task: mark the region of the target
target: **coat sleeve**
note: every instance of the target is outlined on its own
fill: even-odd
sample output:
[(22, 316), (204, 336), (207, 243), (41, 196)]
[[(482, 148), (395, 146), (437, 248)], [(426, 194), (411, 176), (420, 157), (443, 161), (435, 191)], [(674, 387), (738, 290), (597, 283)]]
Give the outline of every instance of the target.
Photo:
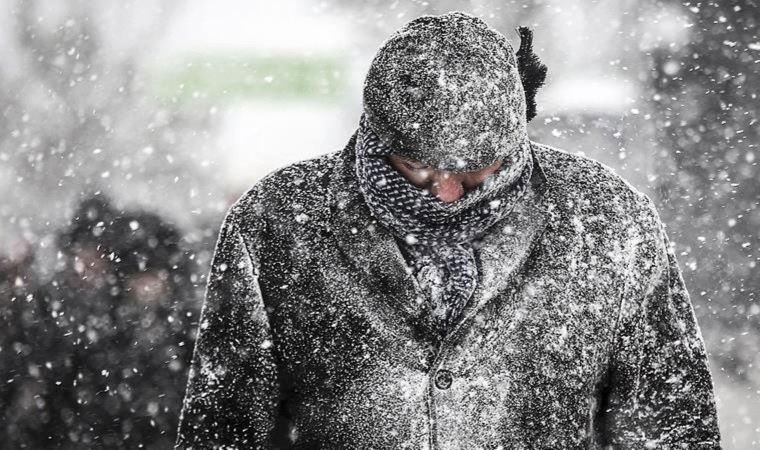
[(613, 352), (606, 397), (602, 409), (602, 443), (627, 448), (720, 448), (720, 440), (712, 382), (704, 342), (697, 324), (693, 308), (674, 254), (663, 227), (659, 224), (658, 246), (644, 258), (657, 261), (642, 298), (625, 301), (621, 309), (618, 331)]
[(271, 331), (258, 282), (258, 264), (247, 248), (233, 214), (229, 213), (222, 227), (212, 263), (184, 400), (175, 448), (209, 449), (213, 448), (236, 449), (272, 448), (272, 434), (277, 418), (279, 387)]

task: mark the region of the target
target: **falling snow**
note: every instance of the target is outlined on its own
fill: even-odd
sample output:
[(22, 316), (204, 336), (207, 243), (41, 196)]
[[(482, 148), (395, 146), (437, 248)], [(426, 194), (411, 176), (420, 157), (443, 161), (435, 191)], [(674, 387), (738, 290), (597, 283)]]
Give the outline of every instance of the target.
[[(476, 448), (592, 448), (611, 443), (633, 448), (718, 448), (760, 448), (760, 238), (758, 146), (760, 132), (758, 8), (751, 2), (634, 1), (628, 7), (597, 1), (420, 1), (368, 2), (293, 0), (278, 2), (66, 2), (29, 0), (12, 2), (0, 15), (0, 222), (0, 448), (214, 448)], [(445, 293), (442, 274), (430, 269), (416, 275), (402, 246), (420, 244), (419, 235), (395, 236), (368, 208), (355, 178), (355, 134), (362, 111), (386, 121), (381, 134), (403, 154), (459, 172), (510, 154), (514, 142), (528, 139), (544, 180), (481, 238), (476, 250), (477, 284), (457, 323), (442, 337), (437, 330), (429, 296)], [(459, 9), (481, 18), (509, 39), (508, 59), (520, 47), (519, 25), (533, 28), (534, 49), (550, 72), (537, 98), (537, 116), (523, 129), (524, 92), (515, 92), (516, 63), (492, 68), (469, 46), (447, 61), (423, 34), (402, 50), (425, 70), (416, 70), (379, 57), (381, 76), (364, 83), (373, 59), (391, 34), (416, 17)], [(502, 211), (505, 200), (484, 202), (485, 210)], [(467, 33), (450, 37), (457, 42), (475, 38)], [(383, 91), (411, 81), (412, 89)]]

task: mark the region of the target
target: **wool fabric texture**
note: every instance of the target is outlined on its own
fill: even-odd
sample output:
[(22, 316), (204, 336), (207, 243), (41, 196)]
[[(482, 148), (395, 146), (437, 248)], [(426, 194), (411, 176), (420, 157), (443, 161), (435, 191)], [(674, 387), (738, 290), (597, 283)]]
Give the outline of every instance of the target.
[(367, 122), (366, 117), (361, 118), (356, 148), (356, 172), (359, 187), (372, 214), (392, 232), (413, 270), (423, 297), (429, 301), (430, 310), (438, 326), (439, 333), (443, 336), (454, 326), (476, 287), (478, 274), (474, 253), (477, 240), (493, 225), (508, 214), (526, 190), (532, 171), (532, 158), (528, 141), (518, 147), (519, 151), (509, 155), (498, 170), (477, 187), (455, 202), (445, 203), (427, 190), (414, 186), (391, 165), (387, 157), (395, 152), (382, 141)]

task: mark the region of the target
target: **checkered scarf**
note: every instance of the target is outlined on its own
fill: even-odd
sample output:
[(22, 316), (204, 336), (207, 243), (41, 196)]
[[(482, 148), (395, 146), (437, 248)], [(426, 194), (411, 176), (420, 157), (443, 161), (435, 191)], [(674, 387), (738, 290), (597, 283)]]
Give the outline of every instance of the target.
[(480, 185), (455, 202), (442, 202), (434, 195), (409, 183), (390, 163), (387, 157), (395, 151), (383, 143), (362, 116), (356, 147), (356, 171), (359, 187), (372, 214), (393, 233), (412, 268), (423, 296), (430, 300), (429, 307), (442, 336), (454, 326), (475, 289), (478, 273), (473, 248), (486, 230), (508, 214), (526, 190), (532, 171), (529, 142), (518, 145), (519, 150), (509, 153), (498, 170)]

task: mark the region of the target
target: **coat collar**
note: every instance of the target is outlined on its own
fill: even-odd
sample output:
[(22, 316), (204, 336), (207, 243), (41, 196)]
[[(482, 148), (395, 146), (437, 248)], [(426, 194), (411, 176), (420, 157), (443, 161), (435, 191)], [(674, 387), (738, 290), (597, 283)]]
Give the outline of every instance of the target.
[[(383, 291), (393, 295), (388, 299), (399, 312), (415, 333), (421, 332), (435, 342), (435, 328), (431, 318), (421, 307), (424, 301), (420, 296), (416, 280), (391, 232), (372, 216), (359, 189), (355, 173), (355, 156), (354, 147), (357, 134), (353, 134), (345, 148), (338, 153), (329, 187), (329, 194), (331, 231), (337, 245), (353, 265), (356, 270)], [(547, 211), (542, 202), (548, 183), (535, 155), (533, 155), (534, 168), (530, 186), (525, 194), (508, 216), (496, 224), (483, 238), (480, 250), (475, 253), (479, 274), (477, 287), (463, 312), (458, 324), (448, 337), (453, 337), (460, 328), (469, 322), (482, 307), (504, 290), (525, 262), (533, 243), (545, 228), (547, 221)]]

